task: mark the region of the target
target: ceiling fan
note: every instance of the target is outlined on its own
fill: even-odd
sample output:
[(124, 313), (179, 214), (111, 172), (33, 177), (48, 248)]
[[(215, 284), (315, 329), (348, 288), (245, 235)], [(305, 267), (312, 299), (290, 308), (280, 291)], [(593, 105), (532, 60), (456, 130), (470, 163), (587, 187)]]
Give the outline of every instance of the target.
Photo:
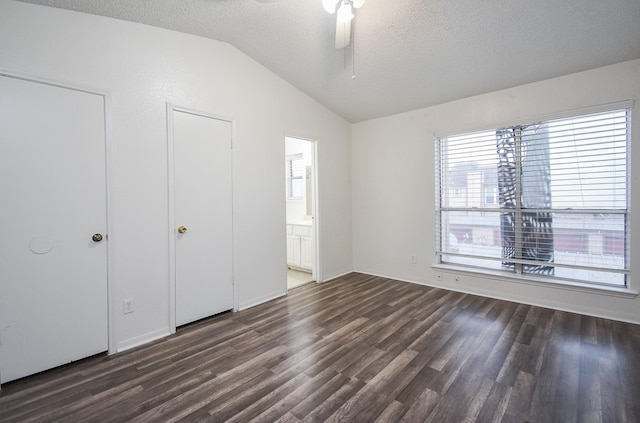
[[(365, 2), (365, 0), (322, 0), (322, 4), (325, 10), (330, 13), (333, 14), (337, 12), (336, 25), (336, 32), (335, 45), (336, 49), (342, 49), (349, 45), (351, 41), (351, 21), (355, 16), (353, 13), (353, 9), (359, 9)], [(276, 2), (280, 0), (256, 0), (258, 3), (265, 3)]]
[(336, 25), (336, 32), (335, 45), (336, 49), (342, 49), (349, 45), (351, 40), (351, 21), (354, 17), (353, 8), (358, 9), (364, 4), (365, 0), (322, 0), (322, 4), (326, 11), (332, 14), (337, 12)]

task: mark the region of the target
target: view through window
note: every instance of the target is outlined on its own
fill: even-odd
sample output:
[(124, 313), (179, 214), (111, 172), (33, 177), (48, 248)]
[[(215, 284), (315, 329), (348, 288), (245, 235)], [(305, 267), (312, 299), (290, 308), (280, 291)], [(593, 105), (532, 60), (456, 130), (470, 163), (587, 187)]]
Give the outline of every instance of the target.
[(627, 262), (627, 223), (629, 110), (607, 112), (503, 128), (436, 139), (436, 194), (438, 235), (437, 252), (441, 262), (523, 274), (535, 274), (554, 279), (564, 279), (603, 285), (626, 286)]

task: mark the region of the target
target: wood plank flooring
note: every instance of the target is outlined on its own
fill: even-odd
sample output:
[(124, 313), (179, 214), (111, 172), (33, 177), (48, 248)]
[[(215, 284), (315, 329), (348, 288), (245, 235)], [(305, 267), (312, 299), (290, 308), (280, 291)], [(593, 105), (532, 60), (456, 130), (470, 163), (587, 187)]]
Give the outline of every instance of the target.
[(324, 284), (308, 284), (289, 291), (289, 296), (237, 313), (227, 313), (186, 326), (173, 336), (114, 356), (98, 356), (4, 385), (0, 393), (0, 422), (319, 422), (640, 422), (640, 326), (421, 286), (355, 273)]

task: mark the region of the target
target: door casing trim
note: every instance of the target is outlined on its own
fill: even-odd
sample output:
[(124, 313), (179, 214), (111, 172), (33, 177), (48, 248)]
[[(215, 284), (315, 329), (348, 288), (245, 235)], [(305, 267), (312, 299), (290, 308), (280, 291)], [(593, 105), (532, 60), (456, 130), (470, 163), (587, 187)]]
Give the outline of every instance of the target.
[[(312, 143), (312, 161), (313, 173), (312, 177), (313, 185), (313, 201), (312, 199), (314, 220), (313, 227), (313, 234), (314, 250), (312, 276), (314, 281), (320, 283), (324, 281), (322, 273), (321, 258), (321, 235), (320, 226), (321, 220), (319, 202), (319, 179), (318, 164), (319, 144), (316, 138), (295, 135), (292, 131), (288, 131), (284, 133), (283, 142), (283, 151), (286, 151), (286, 138), (292, 138)], [(284, 292), (288, 292), (287, 281), (285, 276), (284, 285)], [(284, 224), (286, 229), (286, 211)]]

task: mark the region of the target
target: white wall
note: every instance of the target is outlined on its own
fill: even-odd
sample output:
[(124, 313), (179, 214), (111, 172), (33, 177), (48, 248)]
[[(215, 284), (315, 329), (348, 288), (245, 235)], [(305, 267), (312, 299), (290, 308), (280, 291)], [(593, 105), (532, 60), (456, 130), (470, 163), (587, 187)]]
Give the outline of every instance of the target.
[[(235, 276), (238, 307), (244, 308), (285, 293), (286, 264), (284, 176), (283, 167), (285, 133), (318, 140), (322, 275), (327, 279), (351, 270), (351, 212), (349, 124), (230, 45), (211, 40), (138, 24), (6, 0), (0, 0), (0, 70), (32, 76), (109, 93), (111, 101), (108, 114), (111, 124), (113, 155), (110, 243), (112, 248), (111, 277), (115, 294), (111, 309), (115, 344), (122, 349), (169, 333), (167, 153), (166, 103), (236, 119), (236, 142), (234, 152), (234, 204)], [(135, 313), (122, 315), (122, 302), (124, 298), (135, 298)]]
[[(435, 241), (434, 136), (492, 128), (508, 124), (523, 123), (552, 114), (632, 99), (637, 101), (640, 97), (640, 59), (589, 71), (465, 99), (449, 103), (352, 125), (353, 257), (355, 271), (388, 276), (410, 281), (480, 294), (640, 323), (640, 300), (514, 282), (499, 278), (487, 278), (459, 272), (438, 272), (431, 267), (435, 262)], [(640, 212), (634, 212), (640, 199), (640, 185), (634, 164), (640, 164), (640, 129), (636, 126), (633, 130), (631, 168), (631, 263), (630, 288), (636, 291), (640, 289), (636, 263), (640, 260)], [(632, 118), (633, 123), (640, 122), (640, 105), (636, 104)], [(410, 264), (411, 253), (417, 253), (418, 264)]]

